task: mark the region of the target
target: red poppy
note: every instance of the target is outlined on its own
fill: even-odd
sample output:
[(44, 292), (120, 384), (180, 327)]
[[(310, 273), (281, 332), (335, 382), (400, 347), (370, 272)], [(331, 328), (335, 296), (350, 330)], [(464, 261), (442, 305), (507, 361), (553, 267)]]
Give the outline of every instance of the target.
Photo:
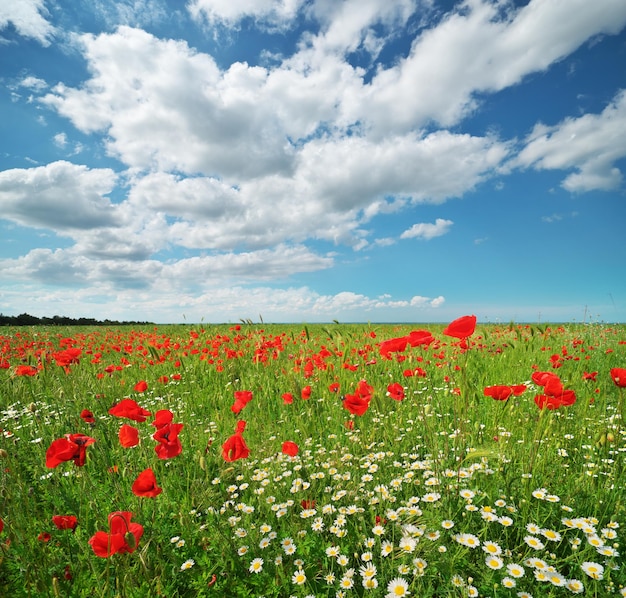
[(294, 442), (291, 441), (287, 441), (282, 444), (282, 452), (285, 454), (293, 457), (297, 455), (299, 451), (299, 449), (298, 445)]
[(52, 357), (55, 361), (58, 366), (63, 367), (67, 370), (71, 364), (76, 364), (80, 362), (80, 356), (83, 351), (79, 348), (71, 347), (64, 350), (52, 354)]
[(95, 423), (95, 419), (94, 415), (90, 410), (84, 409), (80, 412), (80, 416), (83, 420), (84, 421), (89, 424), (93, 424)]
[(89, 542), (95, 554), (100, 557), (105, 558), (117, 553), (131, 553), (135, 551), (143, 534), (143, 525), (131, 521), (132, 513), (125, 511), (118, 511), (109, 514), (108, 518), (110, 531), (107, 533), (103, 531), (98, 531), (90, 538)]
[(556, 379), (560, 381), (560, 378), (555, 373), (549, 372), (536, 371), (532, 374), (531, 378), (533, 382), (540, 386), (545, 386), (550, 379)]
[(505, 401), (512, 395), (519, 396), (526, 390), (526, 385), (514, 385), (510, 386), (504, 385), (495, 385), (484, 388), (484, 395), (492, 398), (495, 400)]
[(4, 522), (0, 517), (0, 532), (1, 534), (4, 528)]
[(328, 388), (330, 392), (335, 393), (339, 392), (340, 386), (340, 384), (336, 382), (335, 383), (331, 383)]
[(292, 404), (294, 399), (292, 393), (285, 393), (280, 397), (283, 399), (283, 403), (286, 404)]
[(537, 406), (541, 409), (546, 408), (550, 410), (554, 410), (559, 408), (562, 406), (569, 406), (574, 404), (576, 400), (576, 396), (574, 390), (564, 390), (561, 394), (557, 395), (540, 394), (535, 396), (534, 400)]
[(610, 371), (611, 378), (612, 378), (615, 385), (621, 388), (626, 388), (626, 368), (612, 368)]
[(310, 398), (312, 393), (312, 389), (311, 386), (306, 386), (302, 389), (301, 394), (301, 398), (305, 400), (311, 399)]
[(173, 414), (169, 409), (164, 409), (156, 412), (155, 416), (155, 420), (150, 424), (158, 429), (168, 424), (172, 423), (173, 419)]
[(120, 444), (125, 448), (130, 448), (139, 445), (139, 433), (138, 429), (132, 426), (127, 424), (123, 424), (120, 428), (118, 435)]
[(155, 497), (162, 492), (162, 488), (158, 487), (157, 484), (155, 475), (152, 469), (148, 468), (141, 473), (139, 475), (133, 483), (131, 488), (133, 493), (137, 496), (142, 497)]
[(597, 381), (596, 380), (596, 379), (598, 372), (596, 371), (594, 372), (584, 372), (583, 375), (583, 380)]
[(243, 391), (234, 391), (235, 402), (231, 407), (231, 411), (236, 414), (239, 414), (247, 404), (251, 401), (253, 397), (253, 392), (245, 390)]
[(235, 433), (226, 440), (222, 447), (222, 455), (225, 461), (231, 462), (240, 459), (249, 457), (250, 452), (243, 438), (243, 432), (246, 426), (246, 421), (240, 420), (237, 424)]
[(370, 402), (371, 396), (362, 396), (357, 393), (350, 395), (351, 394), (346, 394), (343, 399), (343, 404), (344, 408), (354, 415), (362, 416), (368, 410)]
[(465, 315), (453, 321), (443, 330), (443, 334), (452, 337), (462, 339), (466, 339), (474, 333), (477, 319), (475, 315)]
[(51, 538), (51, 534), (47, 532), (43, 532), (39, 534), (37, 538), (39, 542), (40, 541), (45, 543), (49, 542)]
[(387, 394), (393, 399), (397, 401), (402, 401), (405, 397), (404, 389), (401, 384), (397, 383), (393, 383), (387, 386)]
[(109, 414), (122, 418), (127, 418), (140, 423), (145, 421), (147, 417), (151, 416), (151, 412), (146, 410), (139, 406), (137, 402), (129, 398), (125, 398), (109, 410)]
[(379, 343), (379, 353), (384, 356), (390, 356), (390, 353), (404, 352), (408, 343), (408, 337), (399, 337), (386, 340)]
[(134, 389), (137, 392), (142, 393), (146, 391), (148, 389), (148, 385), (146, 381), (142, 380), (135, 384)]
[(17, 376), (34, 376), (38, 373), (38, 369), (32, 366), (28, 365), (20, 365), (16, 367), (15, 374)]
[(60, 530), (66, 530), (68, 529), (74, 531), (77, 526), (77, 517), (73, 515), (56, 515), (52, 517), (52, 521), (56, 527)]
[(434, 342), (435, 340), (434, 336), (428, 331), (424, 330), (417, 330), (411, 332), (407, 338), (409, 345), (413, 347), (421, 345), (425, 345), (427, 346)]
[(363, 415), (369, 408), (374, 390), (365, 380), (360, 380), (356, 388), (356, 392), (350, 395), (348, 394), (343, 397), (343, 404), (344, 408), (354, 415)]
[(168, 459), (178, 456), (182, 451), (182, 445), (178, 435), (185, 425), (178, 423), (170, 423), (172, 424), (167, 424), (158, 429), (153, 435), (153, 439), (159, 443), (155, 448), (155, 450), (159, 459)]
[(64, 438), (54, 440), (51, 444), (46, 453), (46, 467), (51, 468), (55, 468), (62, 462), (73, 460), (77, 466), (84, 466), (86, 459), (86, 448), (95, 442), (95, 439), (82, 434), (66, 434)]

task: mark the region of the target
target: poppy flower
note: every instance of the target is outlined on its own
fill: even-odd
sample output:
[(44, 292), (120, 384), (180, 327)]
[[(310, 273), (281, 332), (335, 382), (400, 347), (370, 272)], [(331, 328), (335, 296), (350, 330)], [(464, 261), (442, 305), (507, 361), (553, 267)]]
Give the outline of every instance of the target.
[(158, 487), (157, 484), (155, 475), (152, 469), (148, 468), (141, 472), (132, 485), (131, 490), (136, 496), (143, 497), (155, 497), (162, 492), (162, 488)]
[(526, 390), (526, 385), (515, 385), (511, 386), (503, 385), (495, 385), (484, 388), (484, 395), (493, 398), (494, 400), (505, 401), (512, 395), (519, 396)]
[(366, 397), (363, 397), (357, 394), (346, 394), (343, 399), (343, 404), (344, 408), (354, 415), (362, 416), (368, 410), (369, 406), (370, 399)]
[(248, 457), (250, 452), (243, 438), (243, 432), (246, 426), (246, 421), (240, 420), (237, 424), (235, 433), (228, 438), (222, 446), (222, 455), (225, 461), (231, 462), (240, 459)]
[(15, 374), (17, 376), (34, 376), (38, 373), (38, 369), (32, 366), (28, 365), (20, 365), (16, 367)]
[(282, 452), (285, 454), (293, 457), (297, 455), (299, 451), (299, 449), (298, 445), (294, 442), (291, 441), (287, 441), (282, 444)]
[(120, 428), (118, 435), (120, 444), (125, 448), (130, 448), (139, 445), (139, 433), (137, 428), (127, 424), (123, 424)]
[(584, 372), (583, 375), (583, 380), (596, 381), (596, 379), (598, 372), (596, 371), (594, 372)]
[(418, 330), (414, 331), (411, 331), (407, 338), (408, 343), (411, 347), (415, 347), (421, 345), (425, 345), (427, 346), (434, 342), (435, 340), (434, 336), (428, 331), (424, 330)]
[(386, 340), (379, 343), (379, 353), (384, 356), (390, 356), (390, 353), (404, 352), (408, 343), (408, 337), (399, 337)]
[(46, 543), (50, 541), (52, 535), (48, 532), (42, 532), (37, 536), (38, 541)]
[(576, 400), (576, 396), (574, 390), (564, 390), (561, 394), (557, 395), (541, 394), (535, 396), (534, 400), (537, 406), (541, 409), (546, 408), (550, 410), (554, 410), (559, 408), (562, 406), (569, 406), (574, 404)]
[(52, 521), (56, 527), (60, 530), (66, 530), (68, 529), (74, 531), (77, 526), (77, 517), (73, 515), (56, 515), (52, 517)]
[(80, 356), (83, 351), (79, 348), (71, 347), (64, 350), (52, 354), (52, 357), (55, 361), (58, 366), (63, 367), (68, 371), (69, 365), (76, 364), (80, 362)]
[(554, 379), (561, 380), (555, 373), (549, 372), (537, 371), (532, 374), (531, 378), (534, 383), (542, 387), (546, 385), (550, 379)]
[(137, 402), (129, 398), (125, 398), (109, 410), (109, 414), (117, 417), (130, 419), (140, 423), (145, 421), (148, 417), (152, 415), (151, 412), (146, 410), (139, 406)]
[(287, 405), (288, 404), (292, 404), (294, 399), (292, 393), (285, 393), (280, 396), (283, 400), (283, 404)]
[(451, 322), (443, 331), (444, 335), (462, 339), (466, 339), (474, 333), (477, 319), (475, 315), (465, 315)]
[(301, 397), (303, 400), (307, 400), (311, 398), (312, 390), (311, 386), (306, 386), (302, 389), (301, 393)]
[(612, 368), (610, 371), (611, 378), (612, 378), (615, 385), (621, 388), (626, 388), (626, 368)]
[(51, 468), (55, 468), (62, 462), (73, 460), (77, 466), (84, 466), (86, 459), (86, 448), (95, 442), (95, 439), (82, 434), (66, 434), (64, 438), (54, 440), (46, 452), (46, 467)]
[(253, 392), (245, 390), (243, 391), (234, 391), (235, 402), (231, 407), (231, 411), (236, 414), (239, 414), (247, 404), (251, 401), (253, 397)]
[(107, 558), (116, 553), (131, 553), (135, 551), (143, 534), (143, 527), (140, 523), (131, 522), (132, 513), (125, 511), (117, 511), (109, 514), (108, 518), (110, 531), (107, 533), (103, 531), (98, 531), (90, 538), (89, 543), (96, 555), (103, 558)]
[(397, 383), (393, 383), (388, 385), (387, 390), (387, 394), (393, 399), (397, 401), (402, 401), (405, 397), (404, 389), (401, 384)]
[(81, 419), (87, 423), (89, 424), (93, 424), (95, 423), (95, 419), (94, 415), (91, 411), (87, 409), (83, 409), (80, 414)]
[(157, 441), (158, 445), (155, 447), (155, 451), (159, 459), (167, 459), (175, 457), (182, 452), (182, 445), (178, 435), (185, 425), (178, 423), (170, 423), (172, 424), (167, 424), (158, 429), (153, 435), (153, 439)]
[(4, 528), (4, 522), (0, 517), (0, 532), (1, 534)]
[(141, 393), (145, 392), (148, 388), (148, 385), (146, 381), (142, 380), (135, 384), (134, 389), (136, 392)]
[(328, 390), (333, 393), (335, 393), (339, 392), (340, 386), (340, 384), (336, 382), (329, 384)]
[(156, 412), (155, 416), (155, 420), (150, 424), (158, 429), (168, 424), (172, 423), (174, 417), (172, 412), (168, 409), (164, 409)]

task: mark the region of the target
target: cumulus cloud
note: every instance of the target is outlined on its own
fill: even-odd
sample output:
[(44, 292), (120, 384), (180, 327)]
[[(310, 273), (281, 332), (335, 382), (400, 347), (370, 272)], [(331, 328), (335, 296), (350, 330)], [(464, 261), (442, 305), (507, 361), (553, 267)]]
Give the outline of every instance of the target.
[(441, 236), (449, 232), (450, 229), (454, 221), (437, 218), (435, 223), (419, 223), (415, 224), (401, 234), (400, 238), (404, 239), (411, 238), (416, 238), (426, 240)]
[(4, 0), (0, 5), (0, 31), (10, 24), (14, 26), (17, 31), (20, 35), (34, 39), (45, 46), (49, 46), (55, 29), (46, 18), (47, 12), (45, 5), (45, 0)]
[(111, 169), (93, 169), (63, 161), (58, 161), (47, 165), (28, 169), (11, 169), (0, 172), (0, 204), (2, 217), (26, 226), (51, 229), (60, 232), (64, 232), (76, 229), (86, 229), (119, 223), (119, 216), (115, 207), (106, 197), (116, 185), (116, 175)]
[(594, 189), (609, 190), (619, 187), (623, 179), (623, 174), (615, 164), (626, 156), (626, 147), (623, 142), (626, 137), (626, 90), (621, 90), (600, 114), (586, 114), (577, 118), (568, 118), (553, 126), (538, 124), (527, 138), (525, 146), (514, 161), (515, 165), (540, 170), (553, 169), (574, 171), (563, 180), (562, 186), (569, 191), (576, 192), (590, 191)]

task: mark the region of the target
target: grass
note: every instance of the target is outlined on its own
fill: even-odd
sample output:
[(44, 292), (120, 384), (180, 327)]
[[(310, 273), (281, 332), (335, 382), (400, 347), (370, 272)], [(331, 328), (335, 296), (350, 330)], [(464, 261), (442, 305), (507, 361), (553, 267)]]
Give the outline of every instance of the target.
[[(238, 596), (509, 596), (626, 595), (626, 573), (622, 564), (625, 504), (623, 392), (610, 377), (610, 369), (626, 367), (626, 327), (602, 325), (480, 325), (466, 344), (443, 334), (443, 326), (426, 326), (436, 340), (387, 355), (380, 354), (378, 342), (406, 335), (418, 326), (364, 325), (244, 325), (167, 326), (151, 328), (4, 328), (0, 334), (0, 520), (0, 594), (15, 596), (127, 597)], [(122, 526), (124, 550), (107, 557), (96, 556), (90, 540), (99, 532), (108, 533), (110, 513), (132, 512), (132, 520), (144, 528), (138, 542), (126, 532), (127, 521), (117, 514), (112, 519)], [(94, 439), (82, 467), (69, 460), (46, 468), (46, 454), (54, 440), (81, 433)], [(577, 398), (573, 405), (540, 410), (533, 399), (543, 391), (532, 378), (533, 372), (552, 372)], [(155, 414), (168, 409), (181, 428), (181, 454), (162, 460), (155, 450)], [(222, 446), (235, 432), (238, 420), (247, 422), (242, 437), (250, 451), (248, 457), (226, 462)], [(128, 397), (152, 414), (141, 422), (110, 415), (109, 409)], [(373, 392), (364, 415), (353, 415), (344, 407), (364, 379)], [(151, 469), (162, 492), (152, 498), (134, 495), (132, 485), (144, 470)], [(526, 384), (525, 392), (500, 402), (484, 395), (485, 386)], [(126, 449), (120, 444), (119, 431), (123, 423), (139, 430), (139, 444)], [(253, 399), (238, 413), (231, 411), (237, 391), (251, 391)], [(58, 529), (52, 518), (59, 515), (76, 516), (75, 529)], [(405, 398), (394, 401), (386, 389), (400, 383)], [(286, 440), (298, 444), (295, 457), (281, 452)], [(93, 412), (93, 424), (80, 417), (84, 409)]]

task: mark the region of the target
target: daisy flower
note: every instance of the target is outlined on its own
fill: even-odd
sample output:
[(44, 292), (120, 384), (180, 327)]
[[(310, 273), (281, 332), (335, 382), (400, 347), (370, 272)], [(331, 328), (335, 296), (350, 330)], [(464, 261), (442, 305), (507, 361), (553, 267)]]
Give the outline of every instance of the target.
[(263, 569), (264, 560), (261, 558), (256, 558), (251, 561), (249, 568), (250, 573), (254, 573), (256, 574), (260, 573)]
[(574, 579), (569, 579), (565, 584), (568, 590), (575, 594), (584, 593), (584, 586), (580, 580)]
[(536, 550), (540, 550), (544, 548), (545, 546), (541, 540), (534, 536), (528, 535), (524, 537), (524, 542), (530, 547)]
[(525, 572), (524, 568), (520, 565), (515, 563), (508, 563), (507, 566), (507, 571), (510, 576), (514, 578), (520, 578), (524, 576)]
[(294, 573), (292, 577), (292, 583), (296, 585), (303, 585), (306, 581), (306, 576), (305, 572), (301, 569), (297, 569)]
[(497, 556), (502, 554), (502, 550), (500, 546), (496, 542), (488, 541), (484, 541), (482, 545), (482, 550), (491, 555)]
[(516, 587), (516, 580), (510, 577), (504, 577), (501, 582), (502, 586), (506, 588), (512, 588)]
[(480, 541), (475, 535), (467, 533), (460, 533), (462, 534), (457, 534), (453, 537), (457, 542), (463, 545), (471, 548), (475, 548), (480, 545)]
[(387, 587), (387, 593), (385, 598), (394, 598), (407, 596), (411, 595), (408, 589), (409, 585), (403, 578), (398, 577), (391, 580)]
[(488, 567), (493, 570), (497, 570), (502, 568), (504, 564), (503, 559), (498, 556), (490, 555), (492, 556), (487, 556), (485, 562)]
[(180, 571), (184, 571), (190, 569), (195, 565), (195, 561), (192, 559), (188, 559), (181, 565), (180, 570)]
[(581, 566), (582, 570), (590, 577), (597, 580), (603, 580), (604, 566), (598, 563), (592, 562), (584, 562)]

